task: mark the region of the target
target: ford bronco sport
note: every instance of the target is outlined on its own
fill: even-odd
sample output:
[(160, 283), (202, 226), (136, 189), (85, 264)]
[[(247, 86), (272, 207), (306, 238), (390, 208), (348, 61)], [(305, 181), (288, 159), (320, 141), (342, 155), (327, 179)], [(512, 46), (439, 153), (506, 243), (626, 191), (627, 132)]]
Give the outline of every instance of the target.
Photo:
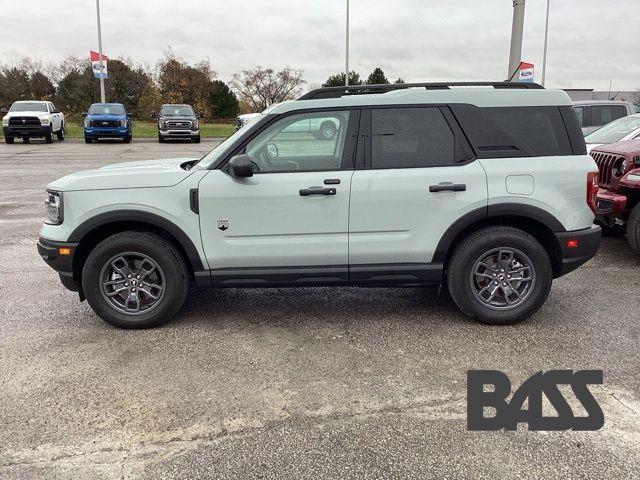
[(630, 140), (606, 145), (602, 145), (592, 150), (591, 155), (595, 160), (599, 169), (599, 190), (597, 194), (597, 207), (596, 218), (597, 222), (603, 225), (606, 232), (615, 235), (622, 235), (626, 234), (628, 242), (635, 252), (640, 253), (640, 140)]
[[(118, 164), (66, 176), (48, 185), (48, 217), (39, 233), (38, 252), (59, 274), (64, 286), (78, 292), (105, 321), (124, 328), (152, 327), (171, 319), (183, 303), (191, 283), (206, 287), (395, 286), (447, 286), (461, 312), (490, 324), (511, 324), (527, 318), (539, 309), (549, 294), (552, 280), (575, 269), (596, 254), (602, 232), (593, 223), (598, 184), (596, 163), (586, 152), (581, 130), (567, 94), (533, 85), (496, 82), (464, 84), (412, 84), (324, 88), (267, 109), (262, 116), (224, 141), (201, 159), (186, 158)], [(318, 136), (305, 125), (321, 125), (329, 120), (336, 128), (335, 136)]]

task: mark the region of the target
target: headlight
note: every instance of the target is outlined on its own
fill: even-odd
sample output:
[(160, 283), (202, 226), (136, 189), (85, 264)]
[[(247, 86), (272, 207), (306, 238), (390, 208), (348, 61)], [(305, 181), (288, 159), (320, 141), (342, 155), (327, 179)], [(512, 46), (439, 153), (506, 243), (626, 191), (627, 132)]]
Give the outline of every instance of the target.
[(47, 211), (47, 218), (44, 223), (55, 225), (60, 225), (63, 221), (63, 210), (62, 193), (60, 192), (47, 191), (48, 198), (45, 200), (45, 204)]
[(198, 130), (199, 128), (199, 120), (194, 120), (192, 123), (192, 129), (194, 130)]
[(2, 121), (3, 126), (8, 126), (9, 122), (9, 118), (5, 116)]
[(165, 120), (160, 120), (158, 123), (160, 129), (164, 129), (165, 128), (165, 124), (166, 124)]
[(123, 128), (127, 127), (127, 120), (125, 119), (121, 120), (120, 121), (120, 126)]
[(640, 174), (629, 174), (626, 176), (626, 180), (631, 181), (640, 181)]
[(85, 128), (89, 128), (90, 126), (90, 120), (87, 118), (85, 118), (84, 121), (84, 126)]
[(41, 125), (49, 125), (50, 121), (48, 118), (42, 118), (40, 119)]

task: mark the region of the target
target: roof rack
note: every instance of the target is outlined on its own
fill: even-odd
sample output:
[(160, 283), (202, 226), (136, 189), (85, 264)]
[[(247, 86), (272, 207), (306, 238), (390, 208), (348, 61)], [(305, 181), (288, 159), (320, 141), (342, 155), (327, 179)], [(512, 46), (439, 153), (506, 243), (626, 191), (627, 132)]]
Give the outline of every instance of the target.
[(533, 83), (509, 82), (504, 81), (500, 82), (456, 82), (434, 83), (416, 83), (394, 84), (359, 85), (351, 86), (325, 87), (312, 90), (298, 98), (298, 100), (326, 99), (331, 98), (339, 98), (343, 96), (365, 94), (379, 94), (391, 91), (412, 88), (424, 88), (427, 90), (435, 90), (450, 89), (450, 87), (475, 87), (490, 86), (496, 89), (540, 89), (545, 88), (538, 84)]

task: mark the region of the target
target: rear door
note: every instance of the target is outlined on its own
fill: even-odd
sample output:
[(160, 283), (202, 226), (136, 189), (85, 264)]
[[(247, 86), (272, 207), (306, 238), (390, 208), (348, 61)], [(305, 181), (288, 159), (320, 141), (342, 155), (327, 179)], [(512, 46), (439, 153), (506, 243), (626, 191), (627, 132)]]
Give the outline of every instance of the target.
[[(380, 268), (392, 273), (415, 269), (428, 268), (437, 246), (445, 231), (461, 216), (487, 205), (487, 179), (482, 166), (472, 158), (471, 151), (451, 113), (446, 107), (430, 106), (404, 107), (376, 108), (363, 112), (361, 135), (359, 141), (359, 164), (353, 176), (351, 192), (349, 247), (350, 272), (352, 281), (366, 282), (373, 279)], [(397, 275), (400, 282), (403, 275)]]

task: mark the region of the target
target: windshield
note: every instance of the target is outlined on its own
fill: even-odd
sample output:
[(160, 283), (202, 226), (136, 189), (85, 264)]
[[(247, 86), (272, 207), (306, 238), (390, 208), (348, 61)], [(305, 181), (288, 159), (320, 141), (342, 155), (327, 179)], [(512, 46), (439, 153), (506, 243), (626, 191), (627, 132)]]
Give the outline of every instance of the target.
[(618, 119), (604, 126), (585, 137), (585, 142), (588, 143), (606, 143), (604, 144), (614, 143), (619, 141), (640, 127), (640, 117), (630, 116)]
[(47, 112), (47, 107), (45, 103), (35, 102), (22, 102), (20, 103), (15, 103), (11, 106), (10, 111), (13, 112), (36, 111), (43, 112)]
[(194, 116), (194, 113), (192, 107), (187, 105), (168, 105), (162, 107), (161, 112), (161, 116)]
[[(246, 124), (204, 156), (204, 157), (197, 162), (198, 166), (202, 168), (207, 168), (217, 160), (219, 156), (225, 152), (229, 146), (233, 144), (235, 140), (242, 136), (248, 129), (252, 127), (255, 122), (253, 121)], [(264, 115), (260, 115), (261, 118)]]
[(123, 115), (125, 112), (123, 105), (92, 105), (89, 110), (89, 115)]

